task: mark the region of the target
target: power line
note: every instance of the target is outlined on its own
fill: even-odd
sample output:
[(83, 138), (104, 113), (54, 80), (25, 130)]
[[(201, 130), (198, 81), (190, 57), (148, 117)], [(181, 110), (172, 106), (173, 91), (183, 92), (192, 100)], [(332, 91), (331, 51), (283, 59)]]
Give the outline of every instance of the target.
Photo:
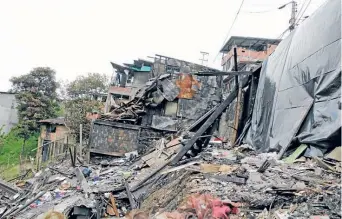
[[(298, 14), (295, 25), (296, 26), (299, 22), (305, 13), (311, 3), (312, 0), (309, 0), (306, 6), (305, 5), (305, 9), (304, 10), (304, 6), (307, 1), (308, 0), (305, 0), (302, 5), (298, 13)], [(284, 35), (289, 29), (287, 28), (284, 32), (277, 37), (277, 39), (281, 39)], [(302, 13), (301, 15), (299, 14)]]
[(288, 30), (289, 32), (289, 28), (286, 28), (286, 30), (280, 34), (277, 38), (277, 39), (281, 39), (285, 34)]
[[(305, 13), (308, 8), (308, 7), (310, 4), (312, 0), (309, 0), (308, 4), (306, 6), (301, 15), (297, 20), (296, 25), (297, 25)], [(299, 17), (299, 14), (298, 15)]]
[[(239, 8), (236, 15), (230, 28), (225, 38), (223, 45), (222, 44), (221, 49), (225, 44), (227, 40), (234, 25), (236, 21), (241, 9), (244, 2), (244, 0), (242, 0)], [(214, 60), (214, 62), (217, 58), (220, 52), (218, 52)]]
[[(306, 5), (307, 0), (303, 0), (305, 1), (303, 2), (299, 11), (297, 14), (298, 15), (301, 13), (302, 13), (302, 11), (304, 7), (305, 3)], [(298, 18), (298, 16), (296, 17)]]

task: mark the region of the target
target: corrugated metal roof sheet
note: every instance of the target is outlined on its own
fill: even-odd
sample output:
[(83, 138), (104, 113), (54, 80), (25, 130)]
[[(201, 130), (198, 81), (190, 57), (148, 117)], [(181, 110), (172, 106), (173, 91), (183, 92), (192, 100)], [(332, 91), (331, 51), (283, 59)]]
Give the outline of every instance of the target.
[(140, 68), (139, 68), (135, 66), (130, 65), (132, 66), (128, 67), (130, 68), (130, 70), (141, 72), (150, 72), (151, 71), (151, 67), (149, 66), (143, 66)]

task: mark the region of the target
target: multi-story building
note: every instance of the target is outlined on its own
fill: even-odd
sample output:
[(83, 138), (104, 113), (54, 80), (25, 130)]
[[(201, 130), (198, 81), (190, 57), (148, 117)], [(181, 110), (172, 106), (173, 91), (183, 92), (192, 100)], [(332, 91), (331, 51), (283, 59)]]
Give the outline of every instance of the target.
[[(224, 72), (236, 71), (250, 71), (252, 72), (259, 68), (262, 62), (274, 51), (281, 40), (279, 39), (270, 39), (250, 37), (232, 36), (222, 48), (220, 51), (223, 55), (221, 64)], [(239, 90), (238, 97), (233, 101), (222, 115), (220, 121), (219, 134), (221, 138), (233, 144), (236, 140), (236, 137), (241, 130), (239, 126), (240, 121), (245, 121), (247, 118), (241, 118), (247, 115), (248, 110), (244, 103), (245, 96), (251, 97), (250, 92), (246, 92), (242, 90)], [(228, 76), (224, 76), (223, 83), (223, 99), (235, 88), (235, 75), (230, 75)], [(235, 66), (234, 50), (236, 50), (237, 61), (237, 66)], [(249, 75), (240, 75), (239, 78), (240, 81)]]
[[(234, 58), (234, 48), (236, 48), (237, 54), (237, 71), (252, 71), (256, 69), (275, 49), (281, 40), (279, 39), (271, 39), (250, 37), (232, 36), (222, 48), (220, 51), (223, 54), (221, 64), (223, 71), (235, 71)], [(228, 85), (226, 87), (229, 91), (234, 87), (234, 83), (233, 76), (229, 76), (224, 79), (224, 83)]]

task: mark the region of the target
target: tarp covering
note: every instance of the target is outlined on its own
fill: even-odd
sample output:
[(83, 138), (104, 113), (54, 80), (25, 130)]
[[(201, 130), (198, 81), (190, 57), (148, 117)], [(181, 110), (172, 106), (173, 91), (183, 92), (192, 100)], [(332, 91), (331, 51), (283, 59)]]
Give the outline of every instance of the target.
[(261, 151), (278, 151), (286, 149), (289, 145), (297, 145), (303, 143), (320, 148), (323, 152), (341, 144), (341, 57), (341, 0), (329, 0), (299, 26), (285, 39), (279, 45), (273, 54), (264, 62), (262, 66), (250, 128), (246, 137), (245, 141)]

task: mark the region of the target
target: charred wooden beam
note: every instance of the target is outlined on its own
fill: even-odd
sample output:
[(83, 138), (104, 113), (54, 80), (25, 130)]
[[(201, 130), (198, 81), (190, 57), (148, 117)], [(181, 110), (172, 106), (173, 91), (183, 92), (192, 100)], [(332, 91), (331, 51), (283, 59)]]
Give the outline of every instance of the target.
[[(206, 132), (215, 121), (222, 113), (235, 98), (237, 97), (238, 89), (234, 89), (228, 96), (215, 110), (205, 122), (198, 130), (192, 138), (187, 141), (185, 145), (182, 149), (174, 158), (170, 164), (174, 165), (179, 161), (182, 159), (182, 158), (190, 149), (198, 139), (201, 136)], [(241, 88), (244, 88), (250, 82), (247, 80), (242, 84)]]
[(130, 190), (128, 183), (125, 181), (124, 183), (126, 191), (129, 201), (130, 204), (132, 209), (135, 209), (136, 207), (136, 203)]
[(16, 188), (8, 183), (0, 179), (0, 190), (4, 190), (3, 191), (8, 193), (9, 195), (13, 196), (19, 192), (20, 190)]
[[(242, 92), (242, 87), (239, 85), (241, 85), (239, 82), (239, 77), (237, 74), (235, 77), (235, 89), (239, 90), (238, 91), (237, 95), (237, 99), (235, 108), (234, 119), (234, 129), (232, 138), (232, 142), (235, 142), (237, 138), (240, 113), (241, 109), (240, 105)], [(238, 71), (237, 53), (237, 48), (235, 46), (234, 51), (234, 65), (235, 71)]]
[(201, 76), (216, 76), (229, 75), (233, 76), (244, 75), (251, 75), (254, 73), (251, 71), (231, 71), (227, 72), (195, 72), (190, 74)]
[(132, 187), (130, 191), (133, 192), (140, 188), (141, 187), (139, 186), (147, 181), (156, 174), (168, 165), (173, 160), (169, 159), (171, 160), (166, 161), (156, 169), (153, 171), (147, 176), (136, 185), (133, 187)]
[(171, 164), (176, 164), (190, 149), (198, 139), (214, 122), (222, 113), (232, 101), (236, 98), (237, 94), (237, 89), (234, 89), (232, 93), (230, 93), (226, 99), (219, 105), (211, 115), (205, 122), (198, 130), (192, 138), (187, 141), (185, 145), (180, 152), (176, 155)]
[(31, 204), (42, 196), (47, 192), (45, 191), (40, 191), (36, 196), (31, 199), (28, 200), (24, 205), (20, 206), (17, 210), (13, 211), (15, 209), (12, 209), (3, 215), (3, 219), (4, 218), (7, 216), (12, 216), (20, 212), (30, 205)]

